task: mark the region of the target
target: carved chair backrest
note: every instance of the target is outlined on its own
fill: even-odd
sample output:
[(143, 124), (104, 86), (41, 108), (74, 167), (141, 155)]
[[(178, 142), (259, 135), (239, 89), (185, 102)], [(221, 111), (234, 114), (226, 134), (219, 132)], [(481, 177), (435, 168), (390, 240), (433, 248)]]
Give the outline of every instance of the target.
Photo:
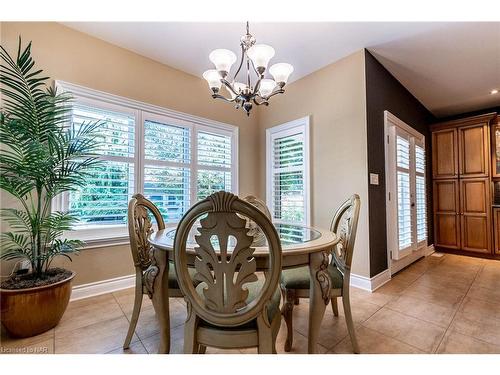
[[(265, 237), (262, 231), (258, 225), (250, 219), (246, 218), (247, 223), (246, 226), (249, 230), (249, 235), (253, 236), (254, 240), (254, 244), (257, 246), (261, 245), (265, 243)], [(249, 203), (264, 213), (268, 219), (272, 221), (272, 215), (264, 201), (252, 195), (249, 195), (242, 198), (242, 200)]]
[(128, 211), (128, 225), (130, 244), (134, 265), (142, 269), (143, 271), (147, 269), (151, 263), (152, 252), (152, 248), (148, 240), (148, 236), (153, 232), (153, 225), (151, 221), (150, 214), (155, 218), (158, 230), (165, 229), (165, 224), (162, 215), (155, 205), (141, 194), (135, 194), (129, 202)]
[(360, 206), (360, 197), (355, 193), (338, 208), (331, 223), (330, 230), (334, 232), (340, 239), (332, 254), (333, 255), (332, 260), (338, 268), (343, 274), (350, 271), (352, 260), (359, 216)]
[(263, 200), (252, 195), (248, 195), (244, 197), (243, 196), (242, 200), (251, 204), (255, 207), (259, 209), (265, 214), (268, 219), (272, 220), (272, 216), (270, 211), (266, 204)]
[[(195, 204), (184, 216), (178, 225), (174, 241), (174, 260), (180, 288), (186, 299), (189, 308), (204, 320), (211, 324), (223, 327), (237, 326), (251, 321), (261, 314), (267, 320), (267, 306), (276, 290), (281, 270), (281, 244), (276, 229), (263, 212), (229, 192), (220, 191)], [(262, 287), (253, 300), (247, 301), (249, 292), (246, 283), (257, 281), (256, 268), (256, 260), (253, 255), (255, 249), (251, 247), (253, 240), (246, 227), (246, 220), (240, 216), (250, 218), (262, 229), (269, 247), (268, 271)], [(196, 291), (188, 272), (188, 256), (186, 243), (191, 229), (197, 219), (201, 217), (200, 225), (197, 229), (194, 266), (196, 271), (195, 278), (202, 281), (203, 294)]]

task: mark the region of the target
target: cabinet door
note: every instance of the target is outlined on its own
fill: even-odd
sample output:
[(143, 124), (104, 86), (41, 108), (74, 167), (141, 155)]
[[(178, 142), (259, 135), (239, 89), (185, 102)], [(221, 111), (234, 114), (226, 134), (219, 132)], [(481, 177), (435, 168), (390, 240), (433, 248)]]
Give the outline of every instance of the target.
[(461, 241), (463, 250), (484, 253), (491, 253), (491, 237), (490, 232), (491, 228), (490, 217), (490, 201), (489, 197), (490, 193), (489, 178), (483, 178), (479, 179), (460, 179), (461, 205)]
[(489, 174), (489, 129), (487, 125), (482, 124), (458, 128), (459, 150), (459, 168), (460, 178), (481, 177), (487, 177)]
[(446, 129), (444, 130), (439, 130), (432, 133), (432, 151), (433, 179), (441, 179), (458, 178), (458, 156), (457, 133), (457, 129)]
[(449, 180), (438, 180), (434, 181), (433, 191), (434, 201), (434, 219), (435, 241), (436, 246), (454, 249), (460, 249), (460, 227), (459, 204), (459, 186), (458, 179), (453, 179)]
[(495, 254), (500, 254), (500, 208), (495, 208), (494, 210), (493, 208), (494, 224), (494, 235), (495, 241), (494, 239), (495, 247)]

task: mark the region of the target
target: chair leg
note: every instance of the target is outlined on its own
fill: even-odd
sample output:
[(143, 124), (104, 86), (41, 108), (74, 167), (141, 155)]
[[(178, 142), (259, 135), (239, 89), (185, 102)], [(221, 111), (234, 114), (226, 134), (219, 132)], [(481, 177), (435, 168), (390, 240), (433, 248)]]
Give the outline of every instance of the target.
[(191, 313), (185, 324), (184, 331), (184, 354), (195, 354), (200, 353), (201, 347), (198, 343), (196, 338), (197, 334), (198, 318), (195, 313), (191, 311)]
[(290, 352), (292, 347), (293, 341), (293, 312), (294, 304), (296, 299), (295, 294), (296, 296), (295, 290), (291, 289), (283, 289), (282, 292), (284, 296), (284, 300), (282, 310), (281, 312), (283, 316), (286, 323), (287, 329), (287, 336), (284, 347), (285, 352)]
[(337, 297), (332, 297), (331, 300), (332, 309), (334, 316), (338, 316), (339, 315), (338, 308)]
[(272, 327), (266, 324), (263, 317), (259, 316), (257, 319), (258, 335), (258, 354), (275, 354), (276, 351), (273, 339), (273, 334)]
[(353, 322), (350, 303), (349, 294), (350, 293), (345, 293), (342, 297), (345, 319), (346, 319), (346, 323), (350, 337), (353, 350), (354, 353), (359, 354), (359, 348), (355, 332), (354, 324)]
[(199, 346), (198, 344), (198, 354), (205, 354), (206, 352), (206, 346), (200, 344)]
[(133, 310), (129, 326), (128, 332), (123, 345), (123, 349), (128, 349), (132, 338), (133, 337), (138, 320), (141, 308), (143, 295), (142, 290), (142, 284), (139, 289), (136, 285)]
[(300, 299), (299, 298), (295, 298), (294, 304), (297, 305), (299, 305), (300, 301)]

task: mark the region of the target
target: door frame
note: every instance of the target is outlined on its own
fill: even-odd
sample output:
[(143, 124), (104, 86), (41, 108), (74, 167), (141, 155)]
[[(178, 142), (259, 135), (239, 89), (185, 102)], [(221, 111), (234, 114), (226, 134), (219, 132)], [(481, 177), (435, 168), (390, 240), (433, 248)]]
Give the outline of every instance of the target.
[[(397, 236), (397, 231), (388, 229), (397, 226), (397, 211), (392, 207), (398, 203), (396, 199), (390, 200), (391, 187), (394, 186), (396, 177), (389, 173), (390, 170), (396, 170), (391, 158), (389, 140), (393, 124), (416, 138), (422, 139), (425, 146), (425, 136), (398, 118), (386, 109), (384, 112), (384, 140), (385, 162), (385, 176), (386, 198), (386, 220), (387, 250), (387, 266), (391, 275), (412, 263), (423, 256), (427, 255), (428, 249), (428, 244), (427, 239), (416, 245), (416, 249), (406, 256), (398, 260), (392, 259), (391, 250), (391, 246), (398, 239), (393, 237)], [(425, 150), (426, 160), (426, 165), (429, 161), (428, 150)], [(427, 173), (424, 178), (428, 178)], [(391, 195), (395, 196), (394, 191)]]

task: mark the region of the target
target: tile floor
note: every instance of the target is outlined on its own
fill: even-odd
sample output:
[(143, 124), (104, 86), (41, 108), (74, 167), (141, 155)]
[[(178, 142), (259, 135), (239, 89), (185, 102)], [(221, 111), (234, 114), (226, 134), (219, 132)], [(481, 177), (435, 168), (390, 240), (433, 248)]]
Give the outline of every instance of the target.
[[(362, 353), (500, 353), (500, 261), (487, 260), (451, 255), (439, 257), (431, 256), (420, 260), (398, 274), (388, 283), (373, 293), (354, 288), (350, 291), (357, 335)], [(78, 301), (71, 302), (60, 324), (54, 329), (36, 337), (19, 340), (10, 339), (2, 331), (0, 353), (17, 352), (40, 353), (123, 353), (121, 346), (127, 330), (133, 304), (133, 289), (121, 291)], [(319, 348), (322, 353), (353, 353), (339, 302), (340, 316), (335, 318), (329, 306), (326, 312), (319, 340)], [(151, 302), (145, 295), (143, 309), (131, 347), (124, 353), (156, 353), (159, 340), (158, 327)], [(292, 353), (306, 353), (308, 301), (302, 300), (294, 311), (294, 344)], [(172, 353), (182, 353), (182, 348), (185, 307), (181, 299), (171, 299), (171, 321)], [(278, 352), (282, 354), (286, 331), (283, 321), (277, 342)], [(225, 351), (209, 348), (206, 353), (256, 353), (256, 349)]]

